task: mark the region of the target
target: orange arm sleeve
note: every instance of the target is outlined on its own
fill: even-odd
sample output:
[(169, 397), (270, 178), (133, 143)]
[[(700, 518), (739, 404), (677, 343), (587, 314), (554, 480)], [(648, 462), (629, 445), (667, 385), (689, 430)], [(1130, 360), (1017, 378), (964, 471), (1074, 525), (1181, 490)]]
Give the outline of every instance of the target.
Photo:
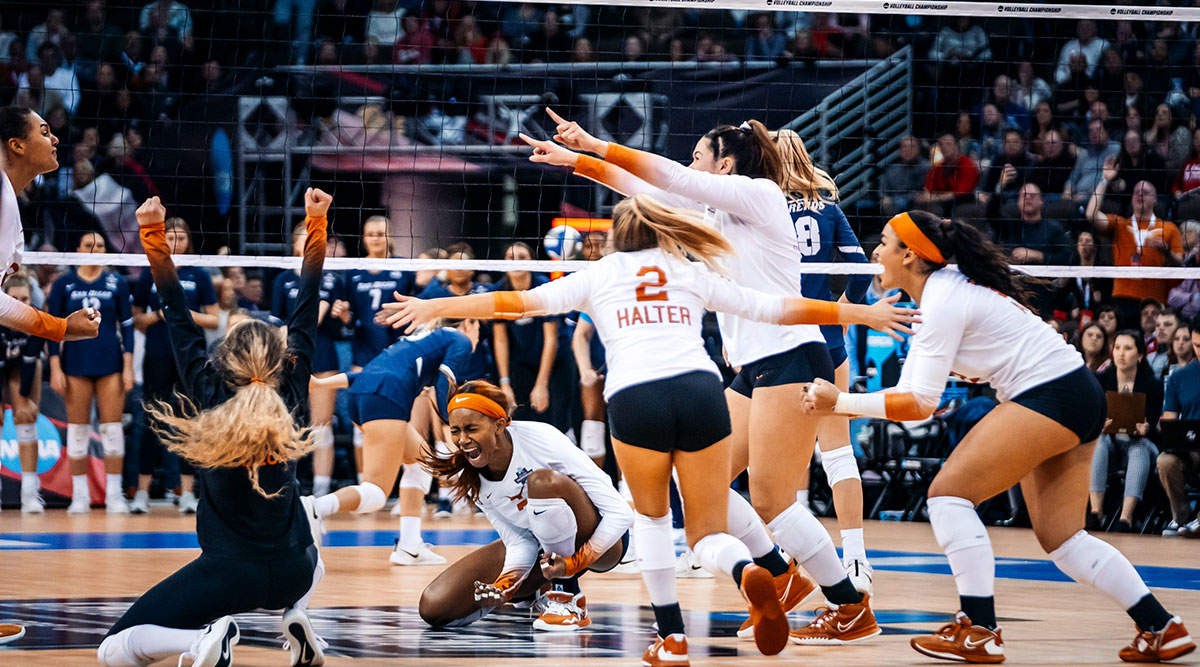
[(801, 324), (821, 325), (828, 324), (840, 324), (840, 306), (837, 302), (833, 302), (803, 297), (794, 297), (786, 299), (783, 313), (780, 320), (780, 324), (790, 325)]
[(922, 409), (914, 395), (908, 392), (886, 393), (884, 398), (886, 415), (889, 420), (898, 421), (910, 421), (928, 418), (926, 411)]

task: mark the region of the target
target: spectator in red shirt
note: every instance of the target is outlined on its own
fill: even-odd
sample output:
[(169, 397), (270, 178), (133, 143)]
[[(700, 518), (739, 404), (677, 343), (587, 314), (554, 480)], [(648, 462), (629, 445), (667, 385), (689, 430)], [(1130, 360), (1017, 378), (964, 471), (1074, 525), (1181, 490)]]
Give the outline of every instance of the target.
[(1172, 187), (1172, 191), (1177, 202), (1177, 210), (1176, 219), (1191, 219), (1200, 218), (1200, 128), (1192, 132), (1192, 153), (1176, 175)]
[(959, 151), (958, 144), (952, 132), (946, 132), (938, 137), (937, 144), (942, 156), (941, 162), (931, 167), (926, 177), (924, 190), (915, 197), (919, 205), (941, 215), (949, 215), (955, 201), (972, 202), (973, 193), (979, 182), (979, 172), (973, 161)]
[(398, 64), (425, 64), (429, 62), (434, 41), (434, 37), (422, 19), (412, 14), (404, 16), (403, 21), (404, 36), (397, 41), (393, 53), (393, 63)]

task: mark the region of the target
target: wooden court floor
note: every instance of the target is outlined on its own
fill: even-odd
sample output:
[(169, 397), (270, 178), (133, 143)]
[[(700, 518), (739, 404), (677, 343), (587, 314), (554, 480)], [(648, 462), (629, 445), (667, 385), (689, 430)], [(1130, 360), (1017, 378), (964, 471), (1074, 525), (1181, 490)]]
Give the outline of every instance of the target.
[[(635, 665), (652, 637), (648, 600), (638, 576), (590, 573), (581, 580), (594, 618), (590, 629), (563, 637), (533, 631), (524, 612), (499, 612), (465, 628), (434, 631), (423, 624), (415, 612), (419, 593), (441, 567), (394, 567), (386, 561), (398, 522), (383, 513), (376, 517), (341, 516), (329, 521), (328, 545), (321, 550), (328, 572), (315, 596), (311, 613), (317, 631), (330, 642), (328, 665)], [(147, 516), (107, 517), (102, 510), (80, 518), (58, 510), (30, 518), (10, 509), (0, 515), (0, 621), (24, 622), (29, 636), (0, 651), (0, 665), (95, 665), (95, 648), (109, 626), (139, 594), (195, 556), (194, 521), (163, 505)], [(876, 571), (874, 608), (885, 633), (868, 643), (849, 647), (789, 647), (779, 656), (765, 659), (733, 635), (746, 612), (732, 583), (712, 579), (685, 579), (678, 582), (694, 665), (827, 665), (938, 664), (910, 650), (909, 637), (934, 630), (957, 609), (953, 579), (926, 523), (867, 522), (865, 540)], [(998, 560), (998, 609), (1010, 664), (1121, 665), (1115, 652), (1133, 636), (1132, 622), (1100, 592), (1065, 580), (1038, 547), (1030, 530), (993, 528), (991, 534)], [(1166, 605), (1200, 632), (1200, 540), (1124, 535), (1101, 535), (1127, 554)], [(277, 615), (258, 613), (239, 617), (243, 639), (234, 652), (237, 665), (284, 665), (288, 655), (278, 649)], [(482, 519), (458, 517), (447, 520), (425, 520), (426, 539), (451, 561), (493, 537)], [(817, 602), (794, 614), (793, 625), (800, 624)], [(1199, 664), (1200, 658), (1191, 655), (1180, 664)]]

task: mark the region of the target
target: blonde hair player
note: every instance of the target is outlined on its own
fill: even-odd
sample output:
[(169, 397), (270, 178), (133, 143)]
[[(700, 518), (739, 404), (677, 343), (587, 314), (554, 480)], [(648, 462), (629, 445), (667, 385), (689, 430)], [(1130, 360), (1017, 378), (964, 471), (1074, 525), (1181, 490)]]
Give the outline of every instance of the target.
[[(798, 406), (805, 384), (818, 377), (834, 381), (835, 373), (824, 337), (817, 326), (788, 326), (754, 321), (730, 313), (717, 314), (730, 365), (741, 368), (725, 394), (732, 423), (731, 456), (749, 469), (751, 510), (739, 494), (731, 495), (731, 530), (748, 545), (757, 562), (771, 571), (785, 610), (792, 609), (815, 591), (815, 585), (782, 559), (761, 525), (764, 521), (778, 544), (809, 572), (836, 609), (792, 633), (793, 641), (802, 644), (844, 644), (868, 639), (880, 633), (869, 605), (870, 595), (860, 593), (849, 579), (828, 532), (796, 495), (812, 457), (819, 418), (807, 418)], [(585, 157), (568, 162), (577, 173), (626, 195), (649, 194), (666, 204), (696, 211), (727, 239), (736, 252), (723, 260), (733, 279), (741, 285), (780, 295), (801, 294), (803, 266), (786, 194), (782, 157), (765, 127), (757, 121), (712, 129), (696, 142), (689, 168), (660, 156), (597, 140), (577, 125), (548, 110), (557, 125), (555, 138), (570, 149), (594, 153), (602, 159)], [(752, 621), (739, 631), (744, 637), (754, 630)]]
[[(1028, 308), (1031, 280), (1010, 270), (1004, 253), (967, 224), (943, 221), (929, 212), (913, 212), (897, 215), (885, 226), (873, 259), (883, 266), (882, 287), (906, 291), (920, 305), (923, 315), (896, 388), (882, 392), (850, 395), (823, 381), (815, 382), (805, 400), (806, 409), (902, 421), (928, 418), (937, 406), (949, 375), (992, 385), (1001, 403), (968, 432), (934, 478), (928, 492), (929, 517), (936, 539), (947, 555), (961, 599), (957, 618), (931, 635), (911, 639), (912, 648), (931, 657), (993, 664), (1004, 660), (1004, 647), (994, 608), (995, 558), (986, 530), (974, 507), (1020, 482), (1036, 537), (1057, 567), (1074, 580), (1098, 587), (1124, 608), (1137, 624), (1137, 635), (1118, 655), (1127, 662), (1156, 662), (1174, 659), (1196, 649), (1181, 620), (1164, 610), (1126, 558), (1112, 546), (1083, 531), (1092, 452), (1106, 417), (1105, 394), (1078, 352)], [(946, 267), (949, 260), (957, 261), (958, 270)]]
[(281, 628), (294, 666), (324, 664), (322, 646), (304, 610), (324, 571), (296, 482), (296, 462), (313, 449), (311, 431), (297, 428), (293, 414), (305, 404), (314, 352), (328, 210), (332, 197), (312, 187), (304, 195), (307, 233), (297, 304), (287, 322), (287, 342), (277, 328), (253, 318), (234, 323), (209, 356), (204, 333), (193, 320), (166, 238), (163, 207), (158, 197), (149, 198), (137, 211), (141, 237), (161, 302), (181, 380), (180, 408), (160, 400), (145, 406), (167, 447), (191, 461), (204, 488), (195, 526), (202, 554), (145, 593), (116, 622), (98, 648), (99, 662), (110, 666), (147, 665), (180, 653), (195, 665), (234, 665), (231, 648), (241, 636), (232, 615), (262, 609), (284, 609)]
[[(804, 262), (832, 262), (837, 252), (846, 262), (866, 264), (868, 260), (845, 215), (837, 204), (838, 189), (831, 175), (814, 165), (801, 137), (793, 131), (784, 129), (772, 134), (783, 160), (783, 190), (787, 192), (798, 248)], [(832, 491), (841, 537), (844, 566), (856, 588), (864, 593), (873, 594), (872, 570), (867, 560), (863, 532), (863, 495), (858, 463), (851, 445), (848, 419), (836, 416), (823, 419), (817, 429), (817, 442), (821, 455), (820, 462)], [(835, 382), (841, 391), (849, 391), (849, 366), (845, 343), (845, 329), (840, 326), (822, 326), (821, 329), (835, 369)], [(801, 278), (802, 294), (810, 298), (833, 300), (828, 273), (804, 273)], [(871, 282), (871, 275), (856, 274), (849, 276), (840, 301), (861, 303)], [(808, 478), (807, 469), (798, 496), (807, 504)], [(736, 463), (733, 470), (741, 470)]]
[[(420, 324), (439, 316), (512, 319), (581, 309), (590, 313), (605, 347), (608, 371), (605, 390), (615, 455), (633, 496), (638, 561), (653, 607), (660, 637), (643, 655), (643, 665), (687, 664), (687, 642), (675, 587), (675, 562), (668, 497), (669, 482), (674, 468), (683, 502), (688, 543), (706, 569), (732, 577), (750, 604), (758, 650), (767, 655), (779, 654), (788, 641), (788, 623), (769, 570), (754, 564), (748, 547), (724, 530), (728, 524), (730, 422), (718, 370), (705, 351), (700, 333), (703, 311), (733, 312), (759, 321), (830, 323), (860, 321), (885, 331), (904, 331), (913, 311), (894, 308), (888, 300), (869, 307), (769, 295), (736, 285), (718, 273), (716, 259), (732, 252), (729, 243), (688, 211), (666, 208), (648, 196), (635, 196), (615, 206), (612, 242), (615, 251), (584, 270), (530, 290), (428, 300), (404, 299), (392, 307), (394, 325)], [(549, 142), (535, 142), (534, 160), (566, 165), (581, 156)]]

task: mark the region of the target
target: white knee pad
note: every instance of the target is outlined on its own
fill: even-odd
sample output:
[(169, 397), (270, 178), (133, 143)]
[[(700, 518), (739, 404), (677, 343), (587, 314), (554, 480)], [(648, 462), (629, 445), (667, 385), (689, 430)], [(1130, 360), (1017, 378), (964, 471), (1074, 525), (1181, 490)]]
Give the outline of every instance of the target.
[(820, 522), (807, 508), (804, 504), (797, 502), (790, 506), (768, 523), (768, 527), (775, 538), (775, 542), (780, 546), (799, 563), (804, 563), (815, 556), (826, 547), (833, 548), (833, 542), (828, 532)]
[(365, 439), (365, 435), (362, 430), (358, 428), (353, 428), (353, 446), (357, 449), (361, 449), (364, 445)]
[(408, 488), (420, 490), (423, 494), (429, 492), (433, 478), (432, 474), (419, 464), (406, 464), (400, 479), (399, 486), (401, 489)]
[(15, 427), (18, 443), (33, 443), (38, 441), (37, 429), (36, 424), (16, 424)]
[(1078, 582), (1096, 585), (1097, 575), (1112, 558), (1120, 555), (1118, 550), (1111, 545), (1090, 535), (1085, 530), (1080, 530), (1049, 555), (1056, 566), (1063, 572)]
[(138, 660), (127, 647), (125, 639), (129, 635), (128, 630), (106, 637), (97, 649), (97, 655), (99, 663), (108, 667), (140, 667), (151, 664), (149, 661)]
[(575, 514), (564, 498), (529, 498), (527, 508), (529, 512), (528, 517), (531, 531), (545, 552), (565, 556), (574, 555), (578, 529)]
[(859, 469), (852, 446), (845, 446), (834, 450), (822, 452), (821, 464), (826, 474), (829, 486), (833, 487), (838, 483), (845, 480), (861, 480)]
[(581, 427), (581, 434), (580, 445), (583, 453), (589, 457), (594, 459), (602, 457), (606, 455), (605, 438), (605, 422), (597, 420), (583, 420)]
[(633, 527), (633, 532), (638, 546), (637, 561), (642, 572), (669, 569), (673, 571), (675, 567), (675, 555), (670, 514), (655, 518), (636, 513)]
[(123, 428), (121, 422), (100, 423), (100, 436), (103, 452), (105, 457), (115, 457), (124, 456), (125, 452), (125, 441)]
[(334, 446), (334, 433), (331, 425), (321, 425), (313, 426), (312, 431), (314, 439), (314, 447), (317, 449), (325, 449)]
[(74, 459), (79, 459), (86, 458), (89, 453), (89, 425), (85, 424), (68, 424), (67, 431), (67, 441), (66, 445), (69, 458)]
[(979, 517), (972, 502), (964, 498), (949, 496), (941, 496), (928, 499), (929, 518), (937, 542), (947, 554), (963, 549), (976, 546), (990, 546), (990, 541), (986, 529)]
[(369, 482), (364, 482), (355, 487), (360, 497), (359, 506), (352, 512), (356, 514), (374, 513), (385, 506), (387, 498), (386, 494), (381, 488), (374, 484)]

